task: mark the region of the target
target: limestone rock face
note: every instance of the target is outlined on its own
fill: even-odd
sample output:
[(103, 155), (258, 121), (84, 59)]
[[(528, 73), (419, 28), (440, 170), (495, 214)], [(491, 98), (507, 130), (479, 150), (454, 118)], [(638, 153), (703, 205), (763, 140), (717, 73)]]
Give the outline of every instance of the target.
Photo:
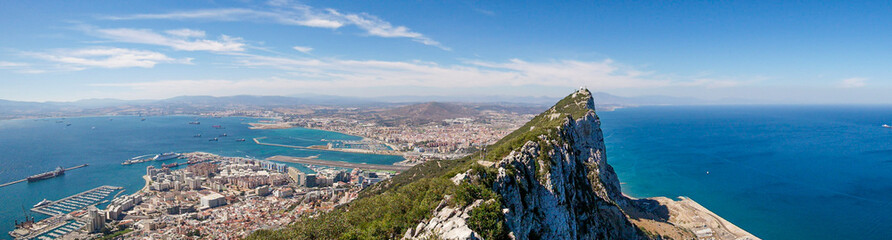
[[(520, 129), (516, 133), (524, 137), (539, 135), (516, 147), (506, 156), (494, 162), (481, 163), (484, 167), (497, 169), (495, 179), (489, 187), (499, 196), (509, 239), (648, 239), (645, 235), (629, 221), (622, 209), (631, 204), (622, 194), (617, 176), (606, 160), (606, 148), (591, 93), (583, 89), (566, 98), (542, 114)], [(464, 208), (454, 209), (445, 204), (451, 199), (447, 197), (435, 210), (429, 220), (406, 232), (404, 239), (424, 239), (430, 237), (446, 239), (482, 239), (466, 223), (472, 208), (480, 205), (484, 200), (478, 200)], [(450, 180), (457, 185), (472, 178), (470, 170), (453, 176)]]
[(498, 175), (494, 184), (494, 191), (501, 196), (507, 225), (515, 239), (646, 239), (640, 231), (628, 221), (620, 207), (627, 204), (627, 199), (622, 195), (617, 177), (612, 168), (606, 161), (605, 147), (599, 119), (595, 113), (592, 98), (587, 97), (586, 107), (592, 110), (576, 120), (569, 118), (551, 134), (539, 136), (539, 141), (528, 141), (519, 149), (514, 151), (497, 163)]
[(432, 218), (425, 223), (419, 223), (417, 227), (413, 229), (408, 229), (404, 235), (403, 239), (431, 239), (429, 238), (452, 240), (469, 240), (480, 239), (478, 234), (469, 228), (466, 222), (472, 209), (482, 204), (483, 200), (478, 200), (464, 208), (455, 208), (449, 207), (447, 203), (451, 197), (447, 197), (439, 205), (435, 210)]

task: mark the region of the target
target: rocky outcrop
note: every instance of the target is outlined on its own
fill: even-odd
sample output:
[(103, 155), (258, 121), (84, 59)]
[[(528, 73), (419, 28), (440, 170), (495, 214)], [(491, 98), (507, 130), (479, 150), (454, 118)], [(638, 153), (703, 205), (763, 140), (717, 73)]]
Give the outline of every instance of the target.
[(528, 141), (519, 149), (513, 152), (497, 163), (498, 174), (493, 190), (501, 196), (508, 228), (517, 239), (640, 239), (644, 238), (638, 229), (629, 222), (619, 206), (626, 204), (627, 200), (621, 193), (619, 183), (613, 169), (606, 162), (605, 147), (598, 117), (594, 114), (594, 105), (587, 91), (580, 91), (574, 94), (584, 94), (579, 98), (585, 99), (584, 106), (590, 110), (582, 117), (575, 120), (569, 117), (551, 134), (539, 136), (539, 141)]
[(452, 197), (447, 195), (443, 201), (437, 207), (432, 218), (426, 222), (420, 223), (414, 228), (408, 229), (404, 235), (403, 239), (434, 239), (457, 240), (465, 240), (480, 239), (479, 235), (469, 228), (467, 224), (467, 220), (470, 216), (471, 211), (482, 203), (484, 200), (477, 200), (473, 203), (465, 207), (455, 208), (451, 207), (447, 204)]

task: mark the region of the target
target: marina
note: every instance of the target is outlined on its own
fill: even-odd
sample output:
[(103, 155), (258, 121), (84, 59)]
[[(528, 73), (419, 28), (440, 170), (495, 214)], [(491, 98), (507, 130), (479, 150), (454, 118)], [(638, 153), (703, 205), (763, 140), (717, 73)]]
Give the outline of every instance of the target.
[(84, 209), (88, 207), (107, 202), (106, 198), (114, 192), (122, 193), (122, 187), (104, 185), (55, 201), (44, 200), (37, 204), (30, 211), (38, 213), (51, 216), (50, 217), (37, 222), (30, 221), (17, 226), (15, 230), (9, 234), (17, 239), (58, 239), (87, 225), (88, 224), (76, 216), (81, 214), (75, 212)]
[(32, 208), (31, 211), (51, 216), (66, 214), (77, 210), (85, 208), (88, 206), (98, 204), (113, 192), (123, 189), (122, 187), (111, 186), (105, 185), (76, 194), (56, 201), (52, 201), (36, 207)]

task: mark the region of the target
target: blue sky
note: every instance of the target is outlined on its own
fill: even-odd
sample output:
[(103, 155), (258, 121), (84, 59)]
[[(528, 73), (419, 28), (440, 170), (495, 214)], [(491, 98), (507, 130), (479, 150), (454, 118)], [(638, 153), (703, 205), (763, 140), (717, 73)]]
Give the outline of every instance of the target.
[(708, 99), (745, 99), (754, 103), (886, 104), (892, 101), (892, 5), (887, 1), (864, 2), (796, 1), (671, 2), (667, 1), (502, 2), (497, 1), (274, 1), (0, 1), (0, 84), (0, 99), (35, 101), (66, 101), (91, 98), (156, 99), (185, 95), (287, 95), (318, 94), (368, 97), (406, 95), (451, 95), (562, 96), (581, 86), (622, 96), (661, 95)]

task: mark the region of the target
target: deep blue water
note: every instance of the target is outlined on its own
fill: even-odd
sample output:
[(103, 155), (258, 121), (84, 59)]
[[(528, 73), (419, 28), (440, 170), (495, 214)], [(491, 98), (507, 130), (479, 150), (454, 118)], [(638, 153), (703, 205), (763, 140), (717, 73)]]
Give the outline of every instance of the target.
[(608, 148), (608, 160), (619, 176), (624, 192), (635, 197), (674, 196), (688, 196), (722, 217), (763, 239), (888, 239), (892, 234), (892, 129), (882, 128), (881, 124), (892, 124), (892, 106), (754, 106), (698, 107), (646, 107), (622, 109), (612, 112), (599, 112)]
[[(30, 175), (51, 170), (58, 166), (68, 167), (88, 163), (88, 167), (68, 171), (64, 176), (32, 183), (21, 183), (0, 188), (0, 239), (9, 239), (7, 232), (13, 230), (14, 220), (24, 220), (23, 206), (26, 210), (44, 198), (55, 200), (103, 185), (126, 187), (125, 193), (131, 193), (143, 187), (144, 182), (140, 176), (145, 174), (145, 168), (150, 165), (161, 166), (161, 162), (145, 163), (123, 166), (119, 163), (135, 156), (165, 152), (184, 152), (203, 151), (228, 156), (246, 156), (264, 158), (275, 155), (283, 155), (303, 157), (316, 156), (320, 159), (379, 164), (390, 164), (404, 159), (398, 156), (376, 155), (256, 145), (250, 138), (267, 137), (264, 142), (304, 146), (326, 144), (320, 139), (345, 140), (358, 140), (362, 138), (331, 132), (299, 128), (268, 130), (251, 130), (245, 123), (258, 120), (247, 118), (208, 118), (188, 116), (147, 117), (145, 122), (138, 117), (126, 116), (122, 117), (89, 117), (64, 119), (64, 123), (55, 123), (59, 119), (13, 120), (0, 121), (0, 182), (4, 183), (24, 178)], [(200, 125), (187, 124), (196, 119), (200, 121)], [(211, 125), (222, 125), (226, 129), (215, 129)], [(217, 137), (219, 142), (211, 142), (207, 139)], [(236, 142), (240, 138), (246, 138), (247, 142)], [(303, 169), (307, 169), (297, 164), (288, 164)], [(195, 134), (202, 134), (201, 138), (194, 138)], [(228, 137), (218, 137), (224, 132)], [(40, 218), (41, 214), (29, 213)]]

